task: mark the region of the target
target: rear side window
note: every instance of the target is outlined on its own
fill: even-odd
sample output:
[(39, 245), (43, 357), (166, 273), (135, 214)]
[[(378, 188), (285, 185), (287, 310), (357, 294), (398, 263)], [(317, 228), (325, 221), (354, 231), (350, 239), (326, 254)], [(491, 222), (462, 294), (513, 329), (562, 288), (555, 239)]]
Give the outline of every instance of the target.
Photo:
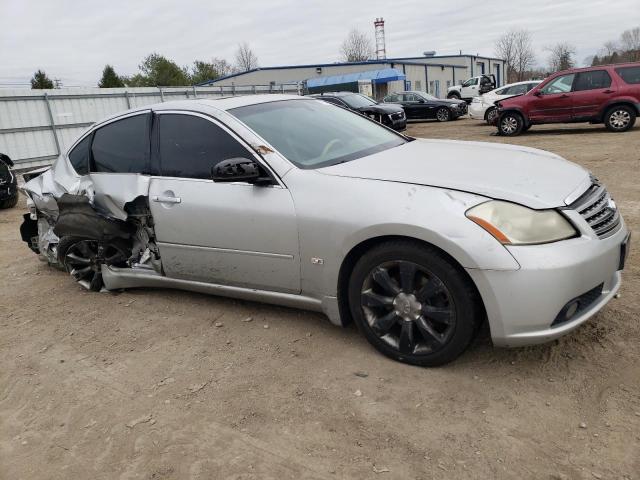
[(88, 174), (89, 152), (90, 141), (91, 135), (89, 134), (69, 152), (68, 157), (74, 169), (78, 175), (84, 175)]
[(607, 88), (611, 86), (611, 78), (606, 70), (595, 70), (593, 71), (581, 72), (577, 74), (574, 86), (573, 91), (582, 91)]
[(400, 97), (401, 96), (397, 94), (393, 94), (384, 98), (383, 102), (397, 102), (401, 101)]
[(150, 144), (149, 135), (149, 124), (150, 114), (142, 114), (116, 121), (96, 130), (91, 150), (91, 171), (109, 173), (144, 173), (148, 172), (149, 148)]
[(635, 67), (624, 67), (615, 69), (616, 73), (622, 78), (625, 83), (630, 84), (640, 84), (640, 66)]
[(223, 129), (210, 121), (197, 116), (177, 114), (160, 114), (159, 119), (159, 155), (161, 176), (206, 179), (211, 179), (211, 169), (221, 161), (232, 158), (252, 158), (247, 149)]

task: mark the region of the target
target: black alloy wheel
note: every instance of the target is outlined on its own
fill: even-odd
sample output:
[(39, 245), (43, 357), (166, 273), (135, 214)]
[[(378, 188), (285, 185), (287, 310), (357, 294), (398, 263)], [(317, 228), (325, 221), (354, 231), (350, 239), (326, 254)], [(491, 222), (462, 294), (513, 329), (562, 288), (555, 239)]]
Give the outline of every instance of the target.
[(437, 110), (436, 115), (436, 119), (440, 122), (446, 122), (451, 120), (451, 113), (449, 109), (445, 107), (442, 107)]
[(354, 268), (349, 285), (349, 300), (352, 317), (369, 342), (385, 355), (400, 361), (423, 366), (435, 366), (451, 361), (461, 354), (473, 339), (481, 318), (477, 293), (467, 276), (462, 271), (440, 252), (428, 246), (409, 241), (398, 240), (382, 244), (363, 255)]

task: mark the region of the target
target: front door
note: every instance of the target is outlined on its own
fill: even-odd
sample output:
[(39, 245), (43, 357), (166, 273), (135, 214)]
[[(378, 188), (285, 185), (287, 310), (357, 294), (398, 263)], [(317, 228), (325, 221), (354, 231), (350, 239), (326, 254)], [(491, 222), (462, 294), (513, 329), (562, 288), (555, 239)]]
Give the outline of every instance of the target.
[(155, 232), (165, 274), (169, 277), (244, 287), (295, 293), (300, 291), (300, 269), (297, 224), (293, 202), (289, 191), (275, 179), (272, 185), (259, 186), (241, 182), (227, 183), (214, 183), (211, 179), (211, 168), (222, 160), (239, 157), (259, 160), (234, 134), (204, 115), (163, 112), (157, 115), (155, 138), (158, 175), (152, 177), (149, 190), (150, 205), (155, 224)]
[(572, 84), (574, 80), (575, 74), (569, 74), (560, 76), (555, 78), (538, 90), (538, 93), (531, 100), (529, 107), (529, 118), (534, 123), (570, 122), (572, 118), (573, 102)]

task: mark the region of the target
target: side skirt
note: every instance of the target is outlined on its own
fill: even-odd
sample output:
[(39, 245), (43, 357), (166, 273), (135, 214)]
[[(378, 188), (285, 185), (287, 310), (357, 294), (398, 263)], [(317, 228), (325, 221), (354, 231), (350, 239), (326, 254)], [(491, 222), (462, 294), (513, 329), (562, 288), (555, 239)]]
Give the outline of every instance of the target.
[(103, 282), (108, 290), (149, 287), (162, 288), (171, 288), (251, 301), (260, 302), (312, 311), (321, 312), (328, 316), (331, 322), (336, 325), (342, 326), (337, 307), (337, 299), (333, 297), (324, 297), (320, 299), (307, 296), (223, 285), (165, 277), (151, 270), (137, 270), (103, 266), (102, 271)]

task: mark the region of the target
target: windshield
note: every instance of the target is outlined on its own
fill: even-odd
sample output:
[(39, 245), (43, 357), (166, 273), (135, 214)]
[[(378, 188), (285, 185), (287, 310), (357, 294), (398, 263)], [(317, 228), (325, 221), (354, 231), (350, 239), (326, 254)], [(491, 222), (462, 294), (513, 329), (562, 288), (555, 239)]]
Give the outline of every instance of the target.
[(265, 139), (289, 160), (301, 169), (312, 169), (337, 164), (363, 157), (407, 143), (405, 138), (356, 113), (326, 103), (313, 100), (286, 100), (239, 107), (228, 111)]
[(358, 94), (349, 95), (340, 97), (350, 108), (358, 109), (357, 108), (367, 107), (372, 105), (376, 105), (376, 102), (369, 98), (364, 95)]

